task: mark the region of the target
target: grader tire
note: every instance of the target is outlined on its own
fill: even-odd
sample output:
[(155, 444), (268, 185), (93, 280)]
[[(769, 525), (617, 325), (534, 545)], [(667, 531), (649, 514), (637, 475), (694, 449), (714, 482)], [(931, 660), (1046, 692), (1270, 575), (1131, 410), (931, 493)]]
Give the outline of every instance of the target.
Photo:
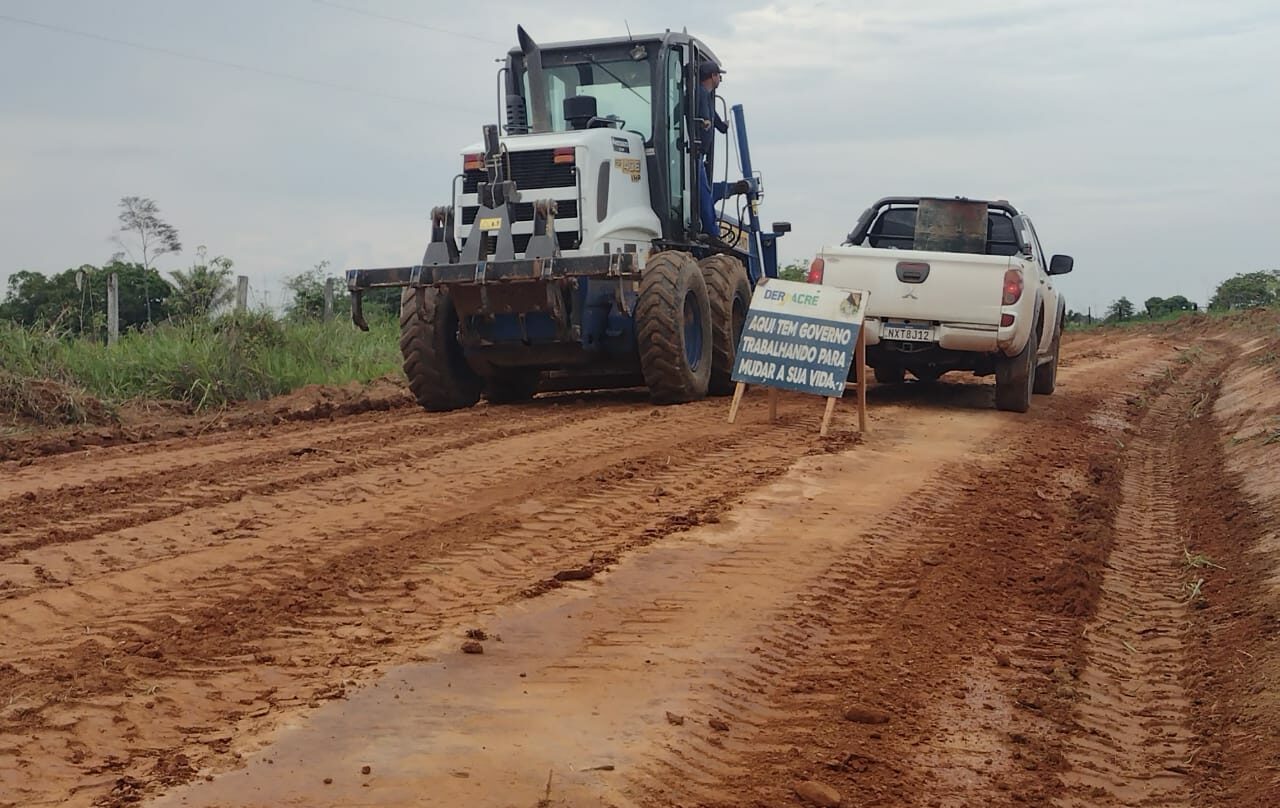
[(418, 403), (427, 411), (440, 412), (470, 407), (478, 402), (482, 388), (482, 380), (467, 363), (457, 337), (458, 322), (456, 312), (448, 294), (432, 288), (406, 288), (401, 294), (400, 317), (400, 344), (404, 370), (410, 389)]
[(736, 350), (751, 302), (752, 290), (745, 270), (738, 260), (727, 255), (717, 254), (704, 259), (699, 264), (707, 290), (711, 310), (712, 332), (712, 357), (709, 393), (714, 396), (730, 395), (736, 386), (731, 378), (736, 358)]
[(653, 401), (660, 404), (682, 403), (703, 398), (707, 394), (712, 366), (712, 339), (711, 312), (706, 285), (697, 263), (687, 253), (669, 251), (656, 254), (647, 261), (641, 278), (639, 295), (635, 315), (635, 327), (642, 373)]

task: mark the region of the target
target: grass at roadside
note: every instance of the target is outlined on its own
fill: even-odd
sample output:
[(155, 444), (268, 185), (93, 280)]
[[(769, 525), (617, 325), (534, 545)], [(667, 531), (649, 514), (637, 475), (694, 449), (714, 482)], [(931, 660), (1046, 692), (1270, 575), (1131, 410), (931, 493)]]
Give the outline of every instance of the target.
[(149, 331), (126, 333), (112, 346), (84, 340), (68, 340), (8, 323), (0, 323), (0, 416), (12, 416), (46, 425), (95, 421), (112, 407), (133, 399), (182, 401), (197, 410), (286, 393), (309, 384), (339, 385), (353, 382), (367, 382), (398, 369), (397, 324), (390, 318), (373, 321), (366, 335), (344, 320), (291, 322), (256, 313), (213, 320), (161, 325)]
[(1153, 317), (1138, 315), (1128, 319), (1111, 321), (1100, 318), (1091, 323), (1083, 322), (1070, 322), (1064, 325), (1065, 330), (1074, 331), (1089, 331), (1107, 328), (1130, 328), (1147, 326), (1162, 323), (1173, 323), (1187, 318), (1216, 317), (1227, 315), (1229, 311), (1173, 311)]
[(1219, 310), (1175, 311), (1153, 317), (1138, 315), (1126, 320), (1109, 320), (1097, 319), (1092, 323), (1069, 322), (1064, 325), (1065, 330), (1073, 332), (1093, 332), (1111, 329), (1135, 329), (1148, 328), (1153, 326), (1177, 328), (1199, 323), (1228, 323), (1235, 325), (1252, 318), (1267, 324), (1272, 323), (1276, 315), (1280, 315), (1280, 305), (1270, 307), (1239, 310)]

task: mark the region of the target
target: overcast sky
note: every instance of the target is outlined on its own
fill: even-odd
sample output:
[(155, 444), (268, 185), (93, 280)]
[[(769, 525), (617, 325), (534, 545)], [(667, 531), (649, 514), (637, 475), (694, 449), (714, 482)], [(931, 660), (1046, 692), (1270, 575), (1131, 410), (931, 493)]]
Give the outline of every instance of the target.
[(160, 260), (163, 270), (189, 265), (198, 244), (231, 258), (252, 280), (255, 300), (280, 304), (280, 280), (327, 259), (336, 268), (414, 263), (422, 256), (430, 207), (446, 202), (461, 150), (496, 116), (495, 70), (521, 21), (538, 41), (620, 34), (687, 28), (714, 49), (728, 70), (720, 94), (745, 106), (756, 166), (765, 176), (764, 218), (795, 224), (780, 246), (784, 261), (809, 258), (821, 244), (839, 242), (864, 207), (880, 196), (904, 194), (1006, 198), (1032, 216), (1048, 252), (1074, 254), (1077, 270), (1061, 282), (1072, 308), (1098, 310), (1121, 294), (1136, 300), (1179, 293), (1204, 303), (1218, 281), (1237, 272), (1280, 267), (1280, 3), (1270, 0), (1124, 2), (947, 0), (775, 3), (658, 0), (616, 7), (578, 2), (437, 2), (433, 0), (0, 0), (0, 278), (21, 268), (51, 272), (108, 259), (120, 196), (152, 196), (181, 235), (186, 251)]

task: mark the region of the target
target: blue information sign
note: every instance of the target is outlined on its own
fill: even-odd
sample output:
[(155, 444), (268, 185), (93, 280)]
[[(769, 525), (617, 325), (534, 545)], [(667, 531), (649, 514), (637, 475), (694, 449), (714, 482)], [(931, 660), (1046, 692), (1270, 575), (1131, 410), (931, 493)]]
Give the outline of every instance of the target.
[(757, 284), (739, 343), (732, 377), (733, 381), (838, 398), (843, 394), (864, 314), (866, 292), (771, 279), (766, 279)]

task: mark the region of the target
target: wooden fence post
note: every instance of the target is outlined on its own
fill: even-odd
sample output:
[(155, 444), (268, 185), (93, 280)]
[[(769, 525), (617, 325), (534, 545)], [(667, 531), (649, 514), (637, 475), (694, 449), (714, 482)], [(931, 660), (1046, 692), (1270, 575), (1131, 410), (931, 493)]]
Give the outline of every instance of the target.
[(248, 276), (240, 275), (238, 279), (235, 308), (237, 313), (243, 313), (247, 308), (248, 302), (249, 280)]

